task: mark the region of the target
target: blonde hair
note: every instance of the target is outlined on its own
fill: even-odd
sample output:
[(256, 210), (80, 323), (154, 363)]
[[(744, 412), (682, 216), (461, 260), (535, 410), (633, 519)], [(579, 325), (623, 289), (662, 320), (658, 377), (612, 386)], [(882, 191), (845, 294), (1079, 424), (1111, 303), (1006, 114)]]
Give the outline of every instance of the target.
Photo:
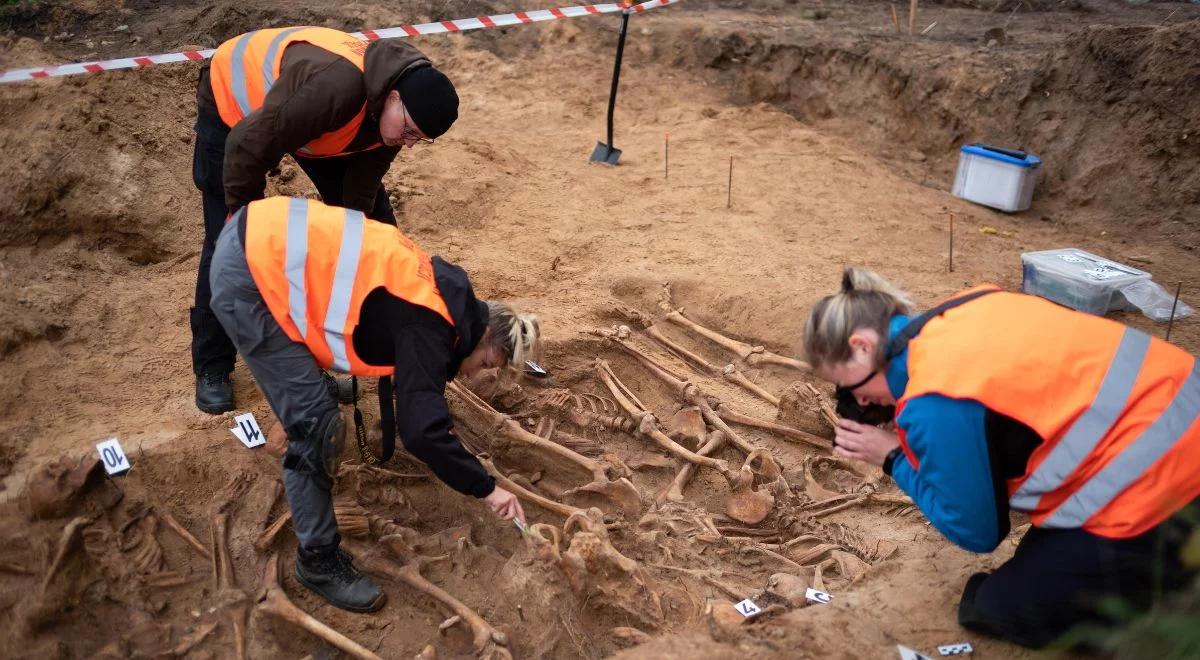
[(805, 324), (803, 349), (814, 369), (829, 365), (842, 363), (851, 357), (850, 337), (855, 331), (865, 328), (873, 328), (883, 340), (877, 350), (874, 366), (882, 368), (890, 318), (897, 314), (911, 315), (916, 309), (908, 295), (874, 272), (866, 269), (847, 267), (843, 273), (841, 290), (818, 301), (811, 311)]
[(540, 330), (537, 317), (532, 314), (519, 312), (507, 303), (499, 301), (487, 301), (489, 316), (488, 324), (492, 331), (490, 342), (492, 346), (503, 353), (507, 357), (510, 364), (519, 368), (523, 366), (526, 360), (536, 360), (540, 351)]

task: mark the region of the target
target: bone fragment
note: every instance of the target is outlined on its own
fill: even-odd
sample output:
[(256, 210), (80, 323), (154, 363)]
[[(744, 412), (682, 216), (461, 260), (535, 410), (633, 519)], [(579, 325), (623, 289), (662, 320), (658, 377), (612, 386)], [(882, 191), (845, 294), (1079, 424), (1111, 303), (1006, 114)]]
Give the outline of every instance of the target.
[(733, 382), (762, 399), (777, 407), (780, 405), (780, 398), (772, 394), (765, 389), (751, 381), (743, 374), (733, 364), (729, 364), (722, 370), (722, 374), (726, 380)]
[(228, 601), (228, 608), (234, 636), (234, 656), (240, 660), (246, 660), (246, 633), (249, 604), (246, 594), (238, 587), (235, 570), (229, 550), (228, 533), (229, 518), (239, 505), (252, 484), (252, 476), (246, 472), (240, 472), (234, 475), (214, 507), (214, 511), (210, 521), (211, 543), (213, 550), (213, 568), (215, 585), (219, 596)]
[(715, 412), (722, 420), (771, 431), (779, 434), (790, 440), (796, 440), (827, 451), (830, 449), (831, 443), (819, 436), (786, 426), (742, 414), (734, 410), (727, 404), (719, 402), (715, 407)]
[(192, 649), (203, 641), (210, 634), (218, 627), (216, 621), (211, 623), (200, 625), (191, 633), (182, 637), (176, 645), (170, 652), (171, 657), (185, 657)]
[(737, 355), (750, 365), (769, 364), (783, 366), (803, 371), (808, 371), (812, 368), (807, 363), (773, 353), (760, 346), (753, 346), (737, 340), (732, 339), (698, 324), (685, 317), (680, 311), (676, 310), (667, 314), (665, 318), (669, 321), (688, 329), (707, 338)]
[(189, 545), (193, 548), (203, 557), (207, 559), (212, 559), (211, 552), (200, 541), (178, 522), (170, 512), (160, 508), (159, 513), (163, 522), (174, 532)]
[(291, 513), (289, 509), (283, 513), (269, 526), (264, 531), (255, 542), (254, 546), (256, 550), (261, 553), (266, 552), (273, 544), (277, 536), (282, 530), (291, 520)]
[(55, 554), (40, 585), (40, 593), (44, 596), (49, 585), (65, 565), (68, 557), (77, 543), (82, 537), (83, 528), (92, 523), (95, 518), (84, 516), (73, 519), (65, 526), (59, 540)]
[[(697, 467), (691, 463), (687, 463), (679, 471), (668, 488), (661, 492), (657, 499), (660, 504), (665, 501), (679, 502), (684, 500), (683, 490), (690, 481)], [(710, 434), (705, 444), (698, 449), (697, 453), (702, 456), (710, 456), (721, 448), (725, 442), (725, 435), (719, 431), (715, 431)]]
[(381, 660), (379, 656), (301, 610), (290, 601), (279, 584), (278, 575), (278, 554), (273, 554), (266, 564), (263, 580), (263, 590), (255, 610), (264, 613), (301, 628), (351, 656), (363, 660)]
[(822, 418), (830, 427), (836, 429), (838, 421), (838, 417), (836, 409), (833, 405), (823, 393), (810, 383), (805, 383), (805, 387), (810, 399), (815, 402)]
[(271, 497), (263, 515), (263, 518), (259, 525), (259, 529), (266, 529), (271, 521), (270, 516), (275, 504), (283, 493), (284, 489), (282, 481), (277, 479), (273, 483), (273, 489)]

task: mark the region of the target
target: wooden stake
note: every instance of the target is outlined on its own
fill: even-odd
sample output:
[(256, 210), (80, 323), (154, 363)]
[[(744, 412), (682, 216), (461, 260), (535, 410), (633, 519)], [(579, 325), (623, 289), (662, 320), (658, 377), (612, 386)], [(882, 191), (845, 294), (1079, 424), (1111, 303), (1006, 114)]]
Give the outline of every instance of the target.
[(665, 130), (664, 135), (664, 179), (669, 181), (669, 132)]
[(727, 208), (731, 208), (732, 183), (733, 161), (733, 156), (730, 156), (727, 195)]
[(953, 260), (954, 238), (954, 217), (952, 212), (950, 218), (949, 245), (949, 272), (953, 274)]
[(896, 8), (895, 3), (891, 3), (890, 7), (891, 11), (891, 15), (895, 30), (896, 34), (901, 34), (902, 32)]
[(908, 33), (910, 36), (914, 34), (915, 30), (916, 17), (917, 15), (918, 0), (910, 0), (910, 8), (908, 20)]
[(1177, 285), (1168, 326), (1166, 332), (1165, 340), (1169, 341), (1172, 330), (1181, 289), (1182, 281), (1180, 281)]

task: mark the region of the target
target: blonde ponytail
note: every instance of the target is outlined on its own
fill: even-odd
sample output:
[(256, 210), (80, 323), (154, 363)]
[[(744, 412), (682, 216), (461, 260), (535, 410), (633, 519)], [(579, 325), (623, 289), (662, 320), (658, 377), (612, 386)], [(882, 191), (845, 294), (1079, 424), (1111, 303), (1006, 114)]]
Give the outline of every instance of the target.
[(844, 270), (840, 292), (823, 298), (812, 308), (805, 325), (803, 348), (813, 368), (842, 363), (851, 357), (849, 338), (855, 331), (865, 328), (873, 328), (883, 339), (876, 355), (876, 367), (883, 367), (884, 357), (883, 352), (888, 334), (888, 322), (896, 314), (911, 315), (916, 309), (908, 295), (874, 272), (866, 269), (850, 267)]
[(540, 350), (540, 329), (537, 317), (533, 314), (517, 312), (509, 303), (497, 301), (487, 301), (489, 316), (488, 324), (492, 331), (491, 339), (492, 345), (506, 356), (510, 364), (519, 367), (523, 366), (525, 361), (538, 359)]

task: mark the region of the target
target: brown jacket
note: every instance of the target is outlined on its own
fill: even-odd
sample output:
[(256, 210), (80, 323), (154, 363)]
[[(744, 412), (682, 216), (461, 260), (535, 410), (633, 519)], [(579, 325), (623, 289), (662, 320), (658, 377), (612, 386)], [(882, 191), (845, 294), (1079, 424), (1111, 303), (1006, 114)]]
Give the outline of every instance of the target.
[[(346, 166), (343, 182), (343, 204), (366, 213), (372, 209), (379, 184), (400, 148), (383, 146), (369, 148), (380, 143), (379, 120), (386, 97), (402, 74), (431, 63), (419, 50), (402, 40), (382, 40), (371, 43), (365, 52), (363, 73), (350, 62), (330, 52), (306, 43), (292, 44), (284, 53), (279, 77), (266, 96), (263, 105), (233, 126), (226, 141), (223, 178), (226, 202), (230, 212), (264, 196), (266, 174), (277, 165), (284, 154), (291, 154), (314, 139), (351, 121), (366, 101), (367, 116), (346, 151), (356, 153), (344, 158)], [(217, 118), (217, 110), (211, 87), (208, 68), (205, 64), (198, 92), (198, 112)]]

